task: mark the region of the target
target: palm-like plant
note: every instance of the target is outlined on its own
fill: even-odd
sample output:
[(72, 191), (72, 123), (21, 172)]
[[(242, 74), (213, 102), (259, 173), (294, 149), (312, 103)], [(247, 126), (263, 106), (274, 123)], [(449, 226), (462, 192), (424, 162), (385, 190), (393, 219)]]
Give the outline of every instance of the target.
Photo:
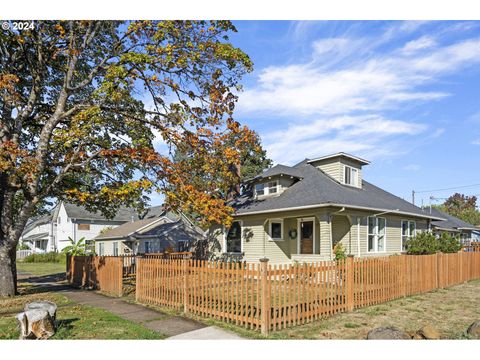
[(70, 245), (69, 245), (62, 250), (62, 252), (73, 256), (82, 256), (86, 255), (86, 246), (85, 239), (84, 237), (80, 238), (76, 243), (72, 238), (69, 237), (68, 240), (70, 241)]

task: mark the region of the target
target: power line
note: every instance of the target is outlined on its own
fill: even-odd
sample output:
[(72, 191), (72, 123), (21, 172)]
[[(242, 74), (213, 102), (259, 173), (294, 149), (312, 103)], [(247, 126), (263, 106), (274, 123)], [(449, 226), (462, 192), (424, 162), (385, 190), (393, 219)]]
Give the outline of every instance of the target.
[(464, 188), (480, 186), (480, 183), (478, 184), (467, 185), (454, 187), (438, 189), (429, 190), (415, 191), (416, 194), (420, 193), (435, 192), (442, 191), (459, 189)]

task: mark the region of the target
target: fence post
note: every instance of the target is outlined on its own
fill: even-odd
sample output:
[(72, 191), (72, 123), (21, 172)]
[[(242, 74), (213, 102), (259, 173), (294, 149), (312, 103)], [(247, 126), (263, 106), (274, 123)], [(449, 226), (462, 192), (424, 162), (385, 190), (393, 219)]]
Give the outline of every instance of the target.
[(265, 336), (269, 335), (270, 321), (270, 293), (268, 285), (268, 264), (269, 258), (261, 258), (260, 261), (261, 290), (262, 295), (261, 308), (261, 333)]
[(184, 314), (188, 313), (189, 292), (189, 284), (188, 280), (190, 267), (189, 266), (189, 261), (191, 260), (185, 259), (183, 261), (183, 269), (184, 277), (183, 286), (184, 296), (183, 300), (184, 306)]
[(135, 259), (135, 301), (138, 302), (140, 298), (140, 295), (139, 295), (141, 287), (141, 283), (142, 277), (141, 268), (139, 265), (139, 260), (141, 261), (139, 256), (136, 256)]
[(437, 271), (438, 283), (438, 287), (439, 289), (443, 289), (443, 266), (442, 268), (443, 260), (443, 254), (440, 252), (438, 252), (437, 255)]
[(354, 307), (354, 260), (353, 255), (349, 255), (346, 260), (346, 287), (347, 285), (346, 299), (347, 311), (353, 311)]

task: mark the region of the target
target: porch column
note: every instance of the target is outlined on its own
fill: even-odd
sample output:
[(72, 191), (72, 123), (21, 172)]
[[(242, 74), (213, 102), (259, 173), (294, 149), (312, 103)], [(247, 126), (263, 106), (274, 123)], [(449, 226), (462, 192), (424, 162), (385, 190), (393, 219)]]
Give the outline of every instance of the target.
[(329, 235), (330, 247), (329, 245), (330, 251), (330, 260), (333, 260), (334, 257), (333, 252), (333, 236), (332, 221), (332, 217), (334, 217), (330, 214), (329, 213), (327, 219), (329, 226)]

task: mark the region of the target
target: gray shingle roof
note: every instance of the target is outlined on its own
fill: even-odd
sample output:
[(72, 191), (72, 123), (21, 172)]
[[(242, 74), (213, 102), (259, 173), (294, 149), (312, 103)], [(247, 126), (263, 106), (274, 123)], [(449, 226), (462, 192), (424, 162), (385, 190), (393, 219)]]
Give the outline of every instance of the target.
[(279, 164), (275, 166), (266, 170), (262, 173), (256, 176), (254, 179), (262, 179), (278, 175), (283, 175), (292, 176), (298, 178), (302, 178), (301, 172), (296, 168)]
[(203, 232), (191, 224), (185, 217), (181, 217), (171, 212), (167, 212), (164, 217), (149, 218), (140, 220), (133, 222), (128, 222), (110, 230), (96, 237), (95, 240), (104, 240), (125, 238), (129, 236), (134, 236), (139, 235), (146, 236), (155, 235), (168, 232), (176, 228), (187, 228), (199, 234), (203, 234)]
[(461, 229), (470, 230), (479, 230), (475, 226), (464, 221), (456, 217), (441, 211), (435, 208), (428, 208), (424, 208), (427, 213), (438, 217), (445, 218), (445, 220), (441, 221), (436, 220), (432, 221), (432, 226), (444, 229), (461, 230)]
[(53, 215), (52, 216), (52, 213), (45, 215), (36, 217), (31, 219), (27, 224), (22, 234), (26, 234), (27, 233), (36, 227), (43, 224), (50, 223), (52, 220)]
[[(92, 212), (88, 211), (85, 207), (72, 204), (68, 203), (64, 203), (65, 209), (69, 217), (73, 219), (98, 220), (106, 220), (105, 216), (100, 212)], [(115, 216), (111, 221), (132, 221), (133, 216), (133, 220), (137, 220), (138, 216), (135, 210), (127, 208), (121, 207), (117, 212)]]
[(341, 184), (315, 167), (304, 161), (294, 166), (303, 179), (295, 183), (278, 196), (257, 200), (252, 198), (251, 193), (246, 194), (231, 205), (235, 208), (237, 215), (245, 214), (255, 212), (272, 212), (278, 210), (287, 210), (291, 208), (308, 206), (313, 207), (316, 205), (321, 206), (338, 205), (355, 208), (364, 208), (373, 209), (381, 211), (397, 211), (403, 213), (417, 215), (421, 217), (431, 217), (420, 208), (390, 193), (375, 186), (364, 180), (362, 182), (362, 188), (357, 188)]
[(141, 228), (149, 228), (149, 225), (154, 226), (158, 223), (159, 224), (164, 224), (166, 221), (169, 222), (171, 221), (167, 220), (160, 221), (159, 218), (149, 218), (145, 219), (132, 222), (128, 222), (109, 230), (104, 233), (97, 236), (96, 239), (98, 240), (116, 238), (121, 238), (129, 236), (130, 234), (138, 232)]

